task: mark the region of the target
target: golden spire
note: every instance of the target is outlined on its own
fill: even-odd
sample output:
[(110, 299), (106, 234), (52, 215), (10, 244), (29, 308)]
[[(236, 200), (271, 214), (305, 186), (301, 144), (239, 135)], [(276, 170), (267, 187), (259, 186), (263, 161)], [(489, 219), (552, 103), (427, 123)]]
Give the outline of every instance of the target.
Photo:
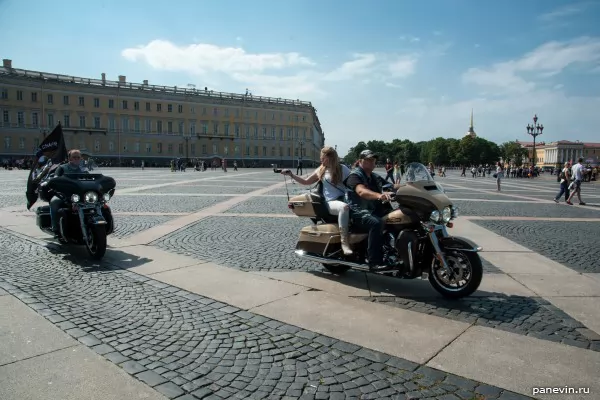
[(474, 127), (473, 124), (473, 108), (472, 108), (470, 120), (470, 127), (472, 131)]
[(466, 136), (476, 137), (476, 134), (474, 130), (473, 117), (473, 110), (472, 108), (470, 120), (470, 125), (467, 133)]

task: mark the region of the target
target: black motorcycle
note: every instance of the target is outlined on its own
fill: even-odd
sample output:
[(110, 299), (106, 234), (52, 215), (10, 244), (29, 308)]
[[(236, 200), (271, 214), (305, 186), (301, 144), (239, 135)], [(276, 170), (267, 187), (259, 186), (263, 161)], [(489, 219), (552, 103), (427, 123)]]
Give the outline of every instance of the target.
[[(114, 230), (114, 221), (108, 202), (115, 193), (116, 182), (113, 178), (99, 174), (85, 174), (65, 174), (48, 178), (39, 185), (38, 193), (41, 200), (49, 202), (55, 196), (61, 199), (63, 203), (56, 216), (59, 220), (60, 232), (58, 236), (59, 242), (67, 244), (85, 245), (90, 256), (94, 259), (99, 260), (104, 256), (107, 246), (107, 238)], [(53, 234), (49, 206), (41, 206), (36, 209), (36, 223), (41, 230), (47, 233)]]

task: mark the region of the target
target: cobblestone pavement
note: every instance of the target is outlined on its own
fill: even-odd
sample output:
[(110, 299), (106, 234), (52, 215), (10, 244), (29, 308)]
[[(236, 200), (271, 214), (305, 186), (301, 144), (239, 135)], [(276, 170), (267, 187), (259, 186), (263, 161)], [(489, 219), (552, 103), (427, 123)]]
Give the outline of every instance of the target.
[(597, 240), (600, 236), (600, 223), (596, 222), (541, 221), (509, 221), (473, 220), (473, 222), (500, 235), (506, 237), (534, 251), (542, 254), (558, 262), (579, 272), (600, 273), (600, 247)]
[[(286, 197), (256, 197), (242, 202), (227, 210), (226, 213), (246, 213), (269, 214), (288, 214), (292, 212), (287, 208), (288, 203)], [(304, 226), (309, 224), (310, 220), (306, 218), (302, 218)]]
[[(194, 224), (163, 237), (151, 244), (162, 249), (231, 267), (247, 270), (275, 270), (320, 271), (324, 269), (320, 264), (303, 260), (293, 254), (301, 227), (311, 224), (306, 219), (284, 218), (229, 217), (216, 216), (203, 219)], [(499, 269), (486, 260), (482, 260), (485, 273), (502, 273)]]
[(145, 195), (141, 193), (137, 196), (120, 196), (117, 191), (114, 198), (109, 201), (114, 212), (160, 212), (164, 213), (175, 212), (185, 212), (192, 213), (211, 206), (223, 201), (223, 197), (211, 196), (167, 196), (163, 195), (159, 196)]
[(185, 228), (172, 233), (152, 243), (154, 246), (180, 254), (188, 255), (194, 257), (245, 270), (293, 270), (306, 271), (323, 270), (321, 265), (298, 258), (293, 252), (295, 248), (300, 229), (311, 223), (305, 219), (283, 218), (222, 217), (215, 216), (203, 219)]
[(245, 186), (241, 183), (235, 186), (230, 185), (226, 186), (221, 186), (219, 181), (219, 183), (196, 185), (192, 184), (184, 185), (176, 185), (163, 187), (152, 189), (146, 189), (136, 192), (141, 194), (164, 193), (183, 193), (187, 194), (206, 193), (214, 194), (218, 197), (219, 194), (237, 194), (239, 195), (248, 193), (261, 188), (262, 187), (250, 186), (251, 187)]
[(441, 298), (429, 299), (420, 298), (414, 299), (401, 298), (388, 296), (375, 297), (364, 297), (363, 300), (379, 302), (405, 309), (488, 327), (561, 343), (595, 351), (600, 351), (600, 336), (547, 301), (541, 298), (536, 298), (500, 295), (486, 298), (471, 297), (462, 299), (458, 302), (446, 300)]
[(256, 315), (124, 270), (83, 268), (73, 257), (54, 252), (31, 241), (16, 237), (0, 228), (0, 250), (4, 262), (0, 264), (0, 287), (16, 297), (77, 340), (169, 398), (184, 400), (201, 399), (400, 399), (523, 399), (527, 397), (436, 370)]
[(176, 217), (170, 216), (141, 216), (119, 215), (115, 217), (115, 229), (112, 235), (121, 239), (144, 230), (151, 228), (157, 225), (165, 223)]
[[(497, 204), (510, 204), (510, 201), (514, 200), (518, 200), (521, 202), (534, 202), (534, 200), (518, 199), (496, 194), (490, 194), (477, 192), (473, 192), (467, 193), (463, 191), (459, 192), (453, 192), (447, 191), (446, 193), (450, 199), (466, 199), (479, 200), (495, 200), (502, 201)], [(458, 200), (461, 201), (466, 201), (464, 200)]]
[[(456, 200), (453, 203), (458, 207), (460, 215), (467, 216), (505, 216), (536, 217), (545, 218), (543, 217), (581, 218), (600, 217), (600, 213), (595, 213), (590, 215), (590, 211), (582, 207), (572, 207), (562, 206), (554, 204), (531, 202), (484, 202)], [(505, 200), (512, 200), (508, 198)]]
[(2, 208), (22, 205), (24, 206), (26, 205), (26, 201), (24, 192), (23, 190), (23, 194), (0, 194), (0, 208)]

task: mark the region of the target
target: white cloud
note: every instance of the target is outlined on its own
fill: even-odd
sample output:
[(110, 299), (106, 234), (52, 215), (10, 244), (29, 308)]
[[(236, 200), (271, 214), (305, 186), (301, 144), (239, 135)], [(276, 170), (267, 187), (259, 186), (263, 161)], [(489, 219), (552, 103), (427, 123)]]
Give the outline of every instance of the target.
[(417, 57), (412, 55), (410, 56), (401, 56), (384, 54), (369, 53), (365, 54), (353, 54), (353, 60), (344, 63), (339, 67), (324, 76), (322, 80), (331, 81), (336, 81), (351, 80), (360, 77), (369, 76), (380, 80), (384, 80), (390, 76), (393, 78), (405, 78), (414, 74), (417, 62)]
[(314, 73), (306, 72), (285, 76), (280, 76), (237, 72), (230, 75), (234, 80), (251, 86), (254, 94), (263, 96), (298, 99), (302, 100), (316, 94), (324, 95), (325, 93), (319, 86)]
[(406, 41), (413, 43), (415, 43), (420, 42), (421, 38), (410, 35), (404, 35), (399, 37), (399, 40)]
[(398, 89), (402, 88), (402, 86), (391, 82), (387, 82), (386, 81), (385, 86), (392, 88), (394, 88)]
[(179, 46), (171, 42), (162, 40), (154, 40), (145, 45), (124, 49), (121, 53), (124, 58), (133, 62), (142, 62), (158, 70), (183, 72), (201, 76), (204, 82), (216, 82), (219, 76), (226, 76), (233, 80), (251, 88), (256, 95), (295, 98), (326, 94), (319, 84), (325, 81), (333, 82), (358, 79), (358, 82), (375, 82), (383, 84), (390, 79), (406, 78), (414, 73), (417, 60), (416, 56), (367, 53), (354, 54), (352, 59), (329, 72), (317, 70), (315, 61), (296, 52), (280, 53), (249, 53), (240, 47), (220, 47), (215, 45), (202, 43)]
[(146, 45), (126, 49), (121, 52), (122, 56), (131, 61), (144, 61), (154, 68), (172, 71), (183, 71), (196, 74), (202, 74), (213, 71), (225, 72), (262, 71), (269, 69), (281, 69), (296, 66), (315, 66), (314, 62), (296, 52), (282, 53), (251, 54), (238, 47), (221, 47), (209, 44), (193, 44), (185, 46), (178, 46), (168, 41), (160, 40), (154, 40)]
[(565, 42), (554, 41), (546, 43), (517, 60), (512, 60), (495, 64), (490, 68), (471, 68), (463, 74), (463, 81), (486, 87), (492, 87), (509, 92), (523, 93), (536, 88), (536, 82), (526, 80), (525, 75), (537, 74), (540, 78), (547, 78), (558, 74), (570, 66), (580, 64), (586, 65), (600, 61), (600, 38), (583, 37)]
[(416, 59), (412, 57), (404, 57), (397, 60), (389, 65), (389, 70), (392, 76), (396, 78), (404, 78), (411, 75), (415, 72), (416, 63)]
[(538, 16), (538, 20), (545, 22), (553, 22), (557, 20), (565, 18), (582, 13), (590, 4), (589, 2), (581, 2), (583, 3), (571, 4), (562, 6), (553, 10), (549, 12), (544, 13)]
[(353, 54), (353, 60), (344, 63), (339, 67), (323, 77), (324, 80), (334, 81), (349, 80), (355, 77), (365, 75), (371, 71), (377, 60), (376, 55), (374, 54)]

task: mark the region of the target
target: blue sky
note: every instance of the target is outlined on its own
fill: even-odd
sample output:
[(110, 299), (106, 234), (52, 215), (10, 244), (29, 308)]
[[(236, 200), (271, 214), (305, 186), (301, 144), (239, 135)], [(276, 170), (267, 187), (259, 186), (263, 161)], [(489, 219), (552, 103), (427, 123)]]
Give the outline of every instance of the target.
[(482, 137), (498, 142), (529, 139), (524, 128), (536, 113), (545, 127), (541, 141), (565, 139), (600, 142), (600, 23), (600, 1), (571, 1), (539, 0), (494, 2), (461, 0), (411, 1), (290, 1), (244, 0), (147, 2), (137, 0), (84, 2), (80, 1), (0, 0), (1, 57), (13, 59), (13, 67), (99, 78), (104, 71), (111, 80), (125, 74), (132, 83), (147, 79), (153, 84), (185, 86), (190, 83), (220, 91), (244, 92), (248, 87), (254, 95), (306, 99), (315, 105), (329, 144), (336, 145), (342, 154), (359, 140), (405, 138), (415, 141), (441, 136), (461, 138), (467, 130), (472, 107), (475, 115), (475, 131)]

